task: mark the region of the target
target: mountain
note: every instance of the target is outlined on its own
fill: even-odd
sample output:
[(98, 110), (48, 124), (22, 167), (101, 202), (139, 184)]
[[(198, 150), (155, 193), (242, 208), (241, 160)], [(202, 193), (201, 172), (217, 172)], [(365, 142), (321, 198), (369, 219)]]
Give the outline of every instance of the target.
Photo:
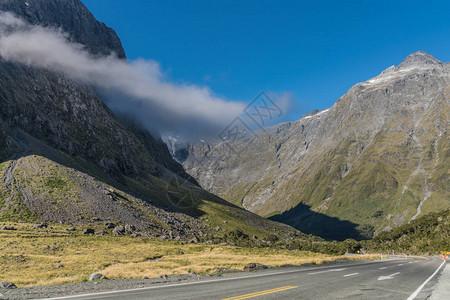
[(70, 34), (71, 41), (81, 44), (93, 54), (104, 55), (108, 55), (112, 52), (121, 58), (125, 58), (125, 52), (119, 38), (113, 29), (109, 28), (104, 24), (97, 21), (90, 11), (78, 0), (52, 0), (48, 1), (36, 0), (21, 1), (13, 0), (2, 0), (0, 3), (0, 10), (11, 12), (27, 21), (29, 23), (35, 25), (50, 26), (60, 28), (65, 32)]
[[(291, 227), (262, 218), (227, 202), (201, 189), (196, 181), (184, 171), (182, 166), (171, 158), (170, 153), (160, 137), (153, 136), (130, 116), (117, 116), (104, 103), (94, 87), (74, 81), (61, 74), (5, 60), (0, 58), (0, 178), (0, 221), (13, 221), (60, 222), (86, 226), (95, 223), (111, 222), (128, 226), (141, 233), (166, 239), (193, 240), (214, 240), (238, 229), (249, 236), (258, 235), (261, 239), (274, 234), (282, 238), (306, 236)], [(108, 55), (114, 52), (119, 58), (126, 59), (121, 43), (115, 32), (96, 20), (79, 0), (2, 0), (0, 4), (0, 9), (11, 12), (35, 25), (58, 27), (67, 33), (72, 41), (81, 44), (94, 55)]]
[(185, 158), (181, 161), (187, 172), (191, 175), (207, 190), (235, 204), (263, 216), (289, 224), (306, 233), (316, 234), (328, 239), (365, 238), (408, 222), (425, 213), (434, 212), (450, 207), (449, 158), (450, 149), (448, 136), (450, 87), (450, 64), (442, 62), (422, 51), (410, 55), (398, 66), (392, 66), (374, 78), (355, 85), (331, 107), (322, 111), (315, 111), (294, 122), (285, 123), (255, 132), (256, 138), (247, 144), (223, 140), (210, 143), (194, 143), (185, 147)]

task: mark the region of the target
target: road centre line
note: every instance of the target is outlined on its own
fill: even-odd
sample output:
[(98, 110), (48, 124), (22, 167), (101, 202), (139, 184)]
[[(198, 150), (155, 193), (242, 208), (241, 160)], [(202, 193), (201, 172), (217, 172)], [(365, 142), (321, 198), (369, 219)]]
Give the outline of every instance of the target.
[(297, 288), (297, 286), (287, 286), (283, 287), (273, 289), (257, 292), (243, 295), (222, 299), (225, 300), (235, 300), (246, 299), (260, 296), (269, 294), (283, 291), (291, 289)]

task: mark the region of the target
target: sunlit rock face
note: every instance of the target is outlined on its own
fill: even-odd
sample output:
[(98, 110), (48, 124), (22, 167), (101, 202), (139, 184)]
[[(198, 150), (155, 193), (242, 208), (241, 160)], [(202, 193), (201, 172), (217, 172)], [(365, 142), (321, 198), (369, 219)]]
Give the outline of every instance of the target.
[(230, 144), (226, 141), (211, 143), (195, 143), (186, 147), (190, 155), (182, 162), (185, 169), (206, 189), (232, 202), (263, 216), (269, 216), (295, 226), (299, 229), (329, 236), (341, 233), (339, 223), (325, 218), (335, 218), (352, 222), (365, 231), (379, 231), (397, 226), (425, 213), (450, 207), (450, 198), (448, 182), (449, 154), (448, 130), (449, 126), (450, 64), (442, 62), (422, 51), (409, 55), (399, 66), (391, 67), (372, 79), (356, 84), (330, 108), (319, 112), (315, 111), (294, 122), (285, 123), (257, 132), (257, 139), (251, 144)]

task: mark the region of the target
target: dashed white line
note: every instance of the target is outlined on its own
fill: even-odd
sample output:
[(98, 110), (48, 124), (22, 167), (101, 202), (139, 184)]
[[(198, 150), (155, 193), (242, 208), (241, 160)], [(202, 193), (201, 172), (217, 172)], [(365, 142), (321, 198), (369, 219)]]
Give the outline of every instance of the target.
[(380, 270), (388, 268), (386, 267), (382, 267), (378, 269), (380, 269)]
[(345, 275), (342, 277), (347, 277), (357, 275), (360, 273), (352, 273), (350, 274)]
[(329, 272), (337, 272), (342, 271), (347, 269), (345, 268), (341, 268), (343, 269), (334, 269), (322, 271), (316, 272), (308, 273), (308, 275), (319, 274)]
[(404, 264), (399, 264), (396, 266), (402, 266)]
[(438, 272), (441, 268), (446, 262), (445, 259), (442, 263), (430, 277), (418, 287), (414, 293), (410, 295), (410, 297), (406, 300), (413, 300), (419, 293), (423, 288)]

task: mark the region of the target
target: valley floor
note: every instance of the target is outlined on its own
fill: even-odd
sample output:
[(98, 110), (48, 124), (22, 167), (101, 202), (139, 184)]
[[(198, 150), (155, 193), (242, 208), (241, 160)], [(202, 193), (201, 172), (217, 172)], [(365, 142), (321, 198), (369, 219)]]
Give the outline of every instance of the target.
[(75, 283), (87, 281), (91, 273), (98, 272), (111, 279), (127, 279), (156, 278), (163, 275), (186, 274), (182, 276), (191, 276), (211, 274), (218, 274), (218, 268), (242, 270), (248, 263), (257, 263), (277, 267), (289, 264), (293, 265), (318, 264), (339, 260), (357, 260), (363, 258), (377, 259), (379, 255), (355, 256), (334, 256), (304, 251), (267, 248), (248, 248), (232, 246), (225, 244), (197, 244), (162, 240), (154, 238), (125, 236), (115, 237), (108, 235), (83, 235), (80, 228), (76, 229), (61, 225), (52, 225), (47, 228), (36, 229), (34, 224), (4, 223), (0, 228), (4, 229), (12, 227), (16, 230), (0, 230), (0, 282), (12, 282), (18, 287), (44, 286)]

